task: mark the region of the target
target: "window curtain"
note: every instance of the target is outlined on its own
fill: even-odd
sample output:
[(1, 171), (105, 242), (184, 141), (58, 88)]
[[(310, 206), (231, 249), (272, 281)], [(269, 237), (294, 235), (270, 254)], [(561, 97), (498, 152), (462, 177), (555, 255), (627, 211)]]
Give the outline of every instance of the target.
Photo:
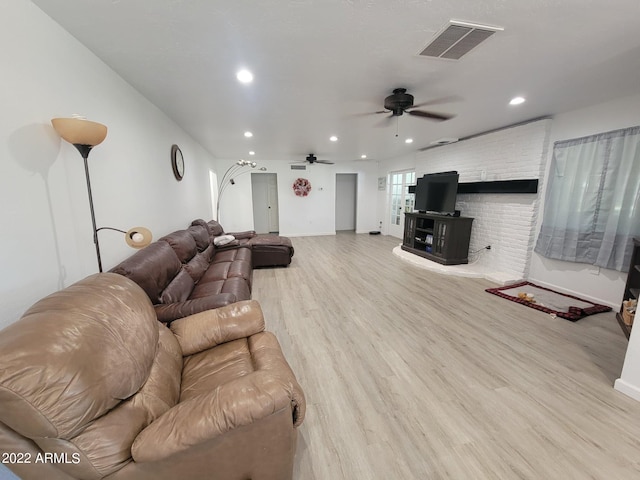
[(575, 139), (555, 142), (546, 195), (541, 230), (534, 250), (539, 254), (552, 259), (583, 263), (620, 271), (628, 270), (632, 248), (632, 238), (640, 235), (639, 205), (640, 187), (640, 126)]

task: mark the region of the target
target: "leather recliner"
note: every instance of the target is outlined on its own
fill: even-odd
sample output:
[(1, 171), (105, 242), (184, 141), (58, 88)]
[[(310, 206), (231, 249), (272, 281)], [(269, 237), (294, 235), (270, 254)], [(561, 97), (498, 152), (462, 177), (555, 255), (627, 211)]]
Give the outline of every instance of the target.
[(17, 321), (0, 332), (0, 450), (18, 461), (6, 465), (23, 479), (65, 479), (160, 480), (164, 479), (275, 480), (291, 479), (296, 441), (296, 428), (304, 420), (305, 398), (273, 334), (264, 331), (264, 320), (258, 302), (249, 300), (175, 320), (169, 328), (157, 320), (152, 304), (143, 290), (130, 279), (113, 273), (96, 274), (37, 302)]

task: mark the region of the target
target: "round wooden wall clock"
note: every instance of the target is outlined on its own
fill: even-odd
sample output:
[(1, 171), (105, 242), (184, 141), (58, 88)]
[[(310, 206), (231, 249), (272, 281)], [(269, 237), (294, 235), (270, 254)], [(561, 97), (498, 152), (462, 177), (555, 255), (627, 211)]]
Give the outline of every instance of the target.
[(178, 145), (174, 144), (171, 148), (171, 159), (172, 167), (174, 175), (178, 181), (181, 181), (184, 175), (185, 167), (183, 155)]

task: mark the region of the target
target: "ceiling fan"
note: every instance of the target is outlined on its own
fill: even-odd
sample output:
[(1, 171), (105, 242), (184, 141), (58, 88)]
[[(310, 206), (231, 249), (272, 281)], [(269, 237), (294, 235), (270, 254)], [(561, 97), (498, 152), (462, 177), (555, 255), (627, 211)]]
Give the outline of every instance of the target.
[[(305, 159), (306, 162), (310, 164), (320, 163), (321, 164), (334, 164), (334, 162), (327, 160), (318, 159), (313, 153), (309, 153)], [(292, 162), (295, 163), (306, 163), (304, 162)]]
[(454, 117), (452, 114), (438, 113), (430, 111), (418, 110), (414, 108), (431, 104), (436, 102), (426, 102), (414, 105), (414, 99), (413, 95), (406, 93), (406, 88), (397, 88), (393, 90), (393, 94), (384, 99), (384, 106), (385, 110), (375, 112), (376, 114), (385, 113), (392, 113), (386, 118), (398, 117), (406, 113), (411, 115), (438, 121), (444, 121)]

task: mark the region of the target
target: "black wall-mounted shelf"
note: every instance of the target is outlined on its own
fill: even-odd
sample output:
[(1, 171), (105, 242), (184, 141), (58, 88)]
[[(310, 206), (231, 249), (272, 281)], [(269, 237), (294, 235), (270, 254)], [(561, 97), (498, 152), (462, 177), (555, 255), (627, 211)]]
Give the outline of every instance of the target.
[(477, 182), (459, 183), (457, 192), (458, 194), (485, 193), (537, 193), (538, 189), (538, 179), (521, 179), (519, 180), (505, 180), (495, 181)]

